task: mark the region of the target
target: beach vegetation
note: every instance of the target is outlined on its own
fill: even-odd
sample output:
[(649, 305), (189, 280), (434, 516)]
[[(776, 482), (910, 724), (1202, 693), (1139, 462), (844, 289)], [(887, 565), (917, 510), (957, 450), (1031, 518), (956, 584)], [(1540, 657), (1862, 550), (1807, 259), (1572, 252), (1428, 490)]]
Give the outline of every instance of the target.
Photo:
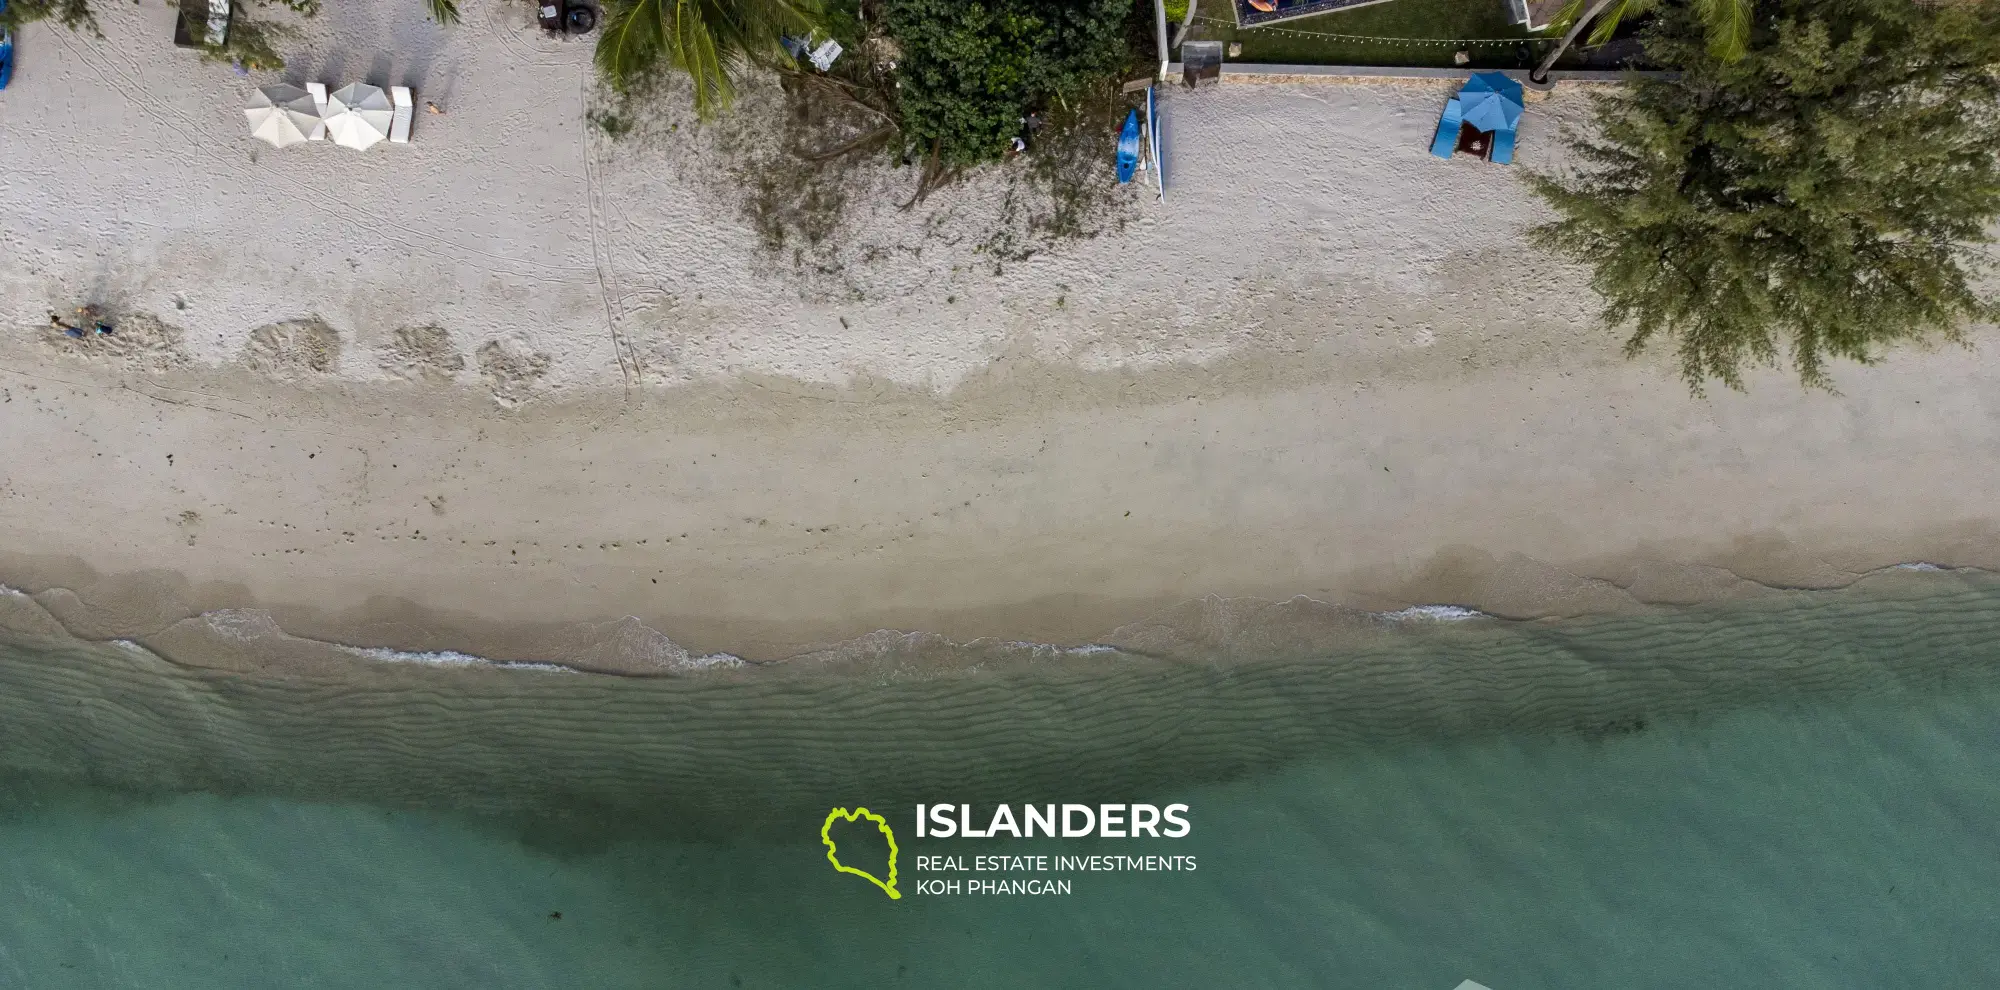
[[(285, 61), (276, 49), (276, 45), (291, 33), (287, 28), (251, 17), (243, 4), (237, 3), (233, 8), (224, 42), (220, 44), (203, 43), (200, 56), (206, 61), (237, 64), (251, 71), (275, 71), (284, 69)], [(285, 3), (295, 11), (302, 8)], [(311, 5), (310, 10), (317, 11), (317, 3)], [(310, 12), (300, 10), (307, 16), (313, 16)]]
[(460, 10), (455, 0), (426, 0), (430, 17), (440, 25), (452, 25), (460, 23), (462, 18)]
[[(1526, 68), (1534, 66), (1533, 53), (1555, 41), (1535, 35), (1510, 20), (1508, 3), (1498, 0), (1403, 0), (1349, 7), (1260, 27), (1237, 25), (1227, 2), (1201, 0), (1189, 38), (1239, 44), (1242, 52), (1229, 58), (1231, 62), (1391, 66), (1460, 67), (1455, 54), (1465, 51), (1473, 68)], [(1171, 2), (1166, 4), (1170, 30), (1186, 16)], [(1152, 17), (1150, 2), (1141, 6), (1149, 43)]]
[[(1536, 81), (1545, 80), (1548, 72), (1586, 29), (1590, 29), (1588, 44), (1607, 45), (1622, 26), (1657, 7), (1661, 0), (1569, 0), (1550, 25), (1565, 30), (1559, 41), (1546, 54), (1531, 75)], [(1686, 10), (1692, 12), (1701, 23), (1712, 56), (1718, 60), (1731, 61), (1741, 58), (1747, 49), (1757, 0), (1680, 0)]]
[(902, 54), (895, 67), (897, 113), (906, 155), (932, 163), (933, 169), (965, 167), (1004, 158), (1032, 111), (1071, 107), (1133, 65), (1127, 31), (1137, 7), (1131, 0), (994, 0), (970, 4), (957, 0), (882, 0), (879, 6), (887, 32)]
[(1807, 386), (1829, 388), (1828, 360), (1876, 361), (1892, 344), (1962, 340), (1968, 322), (2000, 317), (2000, 305), (1977, 288), (1989, 268), (1991, 231), (2000, 209), (2000, 3), (1932, 5), (1874, 0), (1757, 0), (1757, 18), (1739, 59), (1722, 58), (1699, 11), (1683, 4), (1664, 7), (1642, 36), (1653, 61), (1676, 68), (1675, 77), (1639, 80), (1628, 92), (1600, 97), (1595, 132), (1570, 137), (1580, 163), (1572, 172), (1529, 180), (1561, 217), (1533, 231), (1536, 242), (1588, 265), (1608, 323), (1631, 328), (1625, 350), (1634, 356), (1658, 340), (1674, 346), (1680, 373), (1696, 392), (1713, 379), (1740, 390), (1746, 369), (1788, 363)]
[(10, 0), (0, 12), (0, 25), (15, 27), (28, 23), (46, 20), (53, 20), (74, 31), (83, 31), (101, 37), (101, 31), (87, 0)]
[(587, 121), (597, 127), (608, 137), (615, 140), (623, 137), (631, 131), (632, 123), (629, 117), (620, 116), (616, 111), (593, 109), (586, 114)]
[(595, 50), (596, 66), (615, 89), (628, 90), (662, 71), (682, 72), (691, 80), (694, 106), (701, 118), (709, 119), (732, 103), (736, 90), (734, 75), (756, 65), (776, 66), (788, 59), (782, 40), (786, 35), (807, 36), (821, 23), (820, 0), (609, 0), (606, 5), (607, 18)]

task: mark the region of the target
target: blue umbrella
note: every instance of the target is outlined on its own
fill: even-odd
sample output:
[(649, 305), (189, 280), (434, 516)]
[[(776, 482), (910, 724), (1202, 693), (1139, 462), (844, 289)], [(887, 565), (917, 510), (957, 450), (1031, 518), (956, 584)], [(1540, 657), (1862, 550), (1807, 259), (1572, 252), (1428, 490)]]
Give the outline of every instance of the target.
[(1497, 72), (1484, 72), (1473, 75), (1459, 93), (1464, 122), (1483, 132), (1514, 131), (1523, 111), (1523, 88), (1521, 84)]

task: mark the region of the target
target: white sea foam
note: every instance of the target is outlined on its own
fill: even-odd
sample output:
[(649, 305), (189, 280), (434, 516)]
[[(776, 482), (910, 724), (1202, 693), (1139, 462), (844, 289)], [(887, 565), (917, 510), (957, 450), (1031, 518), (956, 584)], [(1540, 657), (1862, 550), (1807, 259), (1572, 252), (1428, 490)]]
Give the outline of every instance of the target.
[(1901, 570), (1935, 572), (1945, 571), (1949, 569), (1929, 562), (1916, 561), (1895, 564), (1892, 569)]
[[(1025, 651), (1038, 658), (1078, 658), (1106, 654), (1115, 654), (1119, 652), (1116, 647), (1103, 644), (1086, 644), (1075, 646), (1064, 646), (1053, 644), (1024, 641), (1006, 641), (999, 645), (1011, 650)], [(955, 645), (976, 645), (980, 642), (976, 640), (969, 644), (952, 644)]]
[(1415, 606), (1391, 612), (1375, 613), (1379, 618), (1388, 621), (1461, 621), (1488, 617), (1486, 613), (1462, 606), (1439, 604), (1428, 604)]
[(112, 639), (110, 643), (127, 651), (151, 657), (153, 653), (141, 644), (129, 639)]
[(260, 609), (221, 609), (202, 613), (197, 617), (215, 633), (239, 640), (247, 641), (286, 636), (268, 611)]
[(404, 651), (387, 648), (369, 648), (341, 647), (344, 651), (372, 660), (394, 663), (406, 663), (439, 666), (475, 666), (517, 670), (533, 670), (566, 673), (577, 673), (575, 669), (557, 664), (532, 662), (496, 661), (454, 651), (420, 652)]
[(717, 653), (698, 656), (691, 655), (673, 664), (678, 669), (697, 670), (739, 668), (747, 664), (741, 657), (725, 653)]
[(580, 657), (597, 667), (622, 668), (635, 661), (670, 671), (683, 672), (744, 667), (746, 662), (739, 657), (726, 653), (694, 654), (632, 615), (607, 623), (588, 624), (579, 628), (586, 631), (590, 645), (581, 651)]

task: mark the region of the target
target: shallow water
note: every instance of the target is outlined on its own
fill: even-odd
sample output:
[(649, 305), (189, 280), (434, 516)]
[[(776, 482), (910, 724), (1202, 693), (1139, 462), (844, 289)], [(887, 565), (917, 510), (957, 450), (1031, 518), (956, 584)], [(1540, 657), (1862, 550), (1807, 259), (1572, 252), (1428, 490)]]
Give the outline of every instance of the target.
[[(655, 679), (379, 665), (344, 676), (274, 679), (184, 669), (132, 648), (16, 639), (0, 662), (0, 982), (24, 986), (1217, 986), (1588, 987), (1976, 985), (2000, 967), (2000, 634), (2000, 585), (1963, 576), (1896, 579), (1846, 591), (1566, 624), (1428, 623), (1320, 656), (1223, 665), (1078, 656), (1001, 672)], [(1183, 839), (918, 839), (912, 818), (917, 802), (1187, 803), (1193, 832)], [(1195, 856), (1195, 871), (1014, 874), (1071, 882), (1067, 895), (921, 895), (920, 880), (997, 876), (917, 871), (918, 856), (998, 854)], [(818, 832), (829, 808), (863, 804), (886, 814), (899, 842), (899, 900), (830, 866)], [(844, 854), (879, 873), (887, 848), (860, 828), (835, 827)]]

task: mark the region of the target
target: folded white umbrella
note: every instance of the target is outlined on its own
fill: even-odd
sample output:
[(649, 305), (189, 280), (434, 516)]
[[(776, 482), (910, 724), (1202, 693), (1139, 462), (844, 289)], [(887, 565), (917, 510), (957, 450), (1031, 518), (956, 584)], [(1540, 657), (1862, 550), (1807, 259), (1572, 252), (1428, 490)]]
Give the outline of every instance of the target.
[(280, 84), (262, 88), (251, 98), (250, 105), (244, 111), (249, 121), (253, 137), (279, 148), (306, 141), (320, 123), (320, 118), (311, 96), (303, 90), (293, 86)]
[(330, 95), (325, 119), (328, 133), (336, 143), (363, 151), (387, 137), (394, 117), (394, 106), (383, 88), (363, 83), (355, 83), (341, 88)]

